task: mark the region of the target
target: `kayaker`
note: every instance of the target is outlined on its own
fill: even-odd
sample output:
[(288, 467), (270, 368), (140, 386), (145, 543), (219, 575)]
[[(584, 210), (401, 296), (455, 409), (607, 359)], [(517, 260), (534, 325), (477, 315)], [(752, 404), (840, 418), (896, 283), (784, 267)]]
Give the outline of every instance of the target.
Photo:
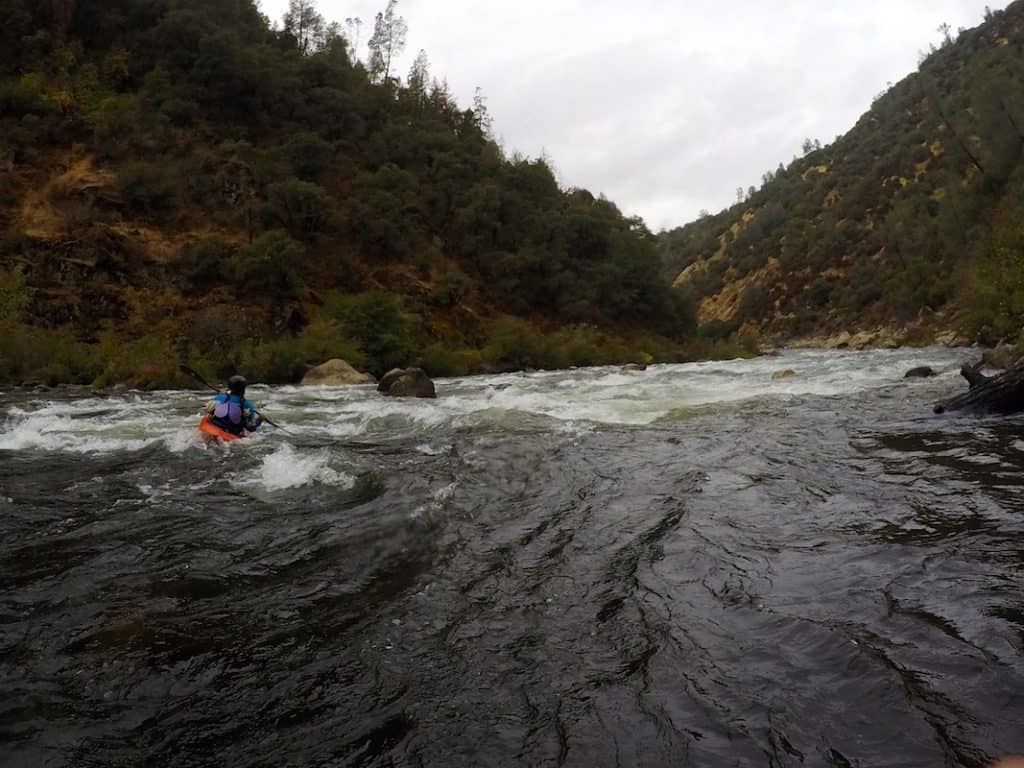
[(254, 405), (244, 397), (247, 383), (245, 378), (237, 374), (229, 379), (227, 391), (217, 395), (207, 403), (205, 411), (210, 415), (210, 423), (232, 434), (240, 436), (258, 429), (262, 421), (260, 416)]

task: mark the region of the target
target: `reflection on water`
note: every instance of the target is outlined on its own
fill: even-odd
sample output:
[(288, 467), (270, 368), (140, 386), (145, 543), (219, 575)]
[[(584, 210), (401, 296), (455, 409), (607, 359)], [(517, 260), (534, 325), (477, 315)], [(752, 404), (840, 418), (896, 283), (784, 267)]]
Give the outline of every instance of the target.
[[(794, 765), (979, 766), (1002, 754), (1024, 751), (1024, 420), (933, 417), (930, 403), (961, 388), (956, 352), (923, 350), (867, 353), (790, 353), (781, 359), (660, 367), (635, 375), (609, 369), (441, 381), (437, 402), (384, 400), (368, 388), (255, 390), (257, 398), (295, 434), (264, 432), (248, 444), (206, 447), (193, 434), (199, 393), (63, 397), (18, 392), (0, 396), (0, 609), (0, 748), (4, 765)], [(946, 371), (937, 380), (902, 382), (903, 371), (924, 363)], [(798, 371), (790, 380), (770, 378), (779, 367)]]

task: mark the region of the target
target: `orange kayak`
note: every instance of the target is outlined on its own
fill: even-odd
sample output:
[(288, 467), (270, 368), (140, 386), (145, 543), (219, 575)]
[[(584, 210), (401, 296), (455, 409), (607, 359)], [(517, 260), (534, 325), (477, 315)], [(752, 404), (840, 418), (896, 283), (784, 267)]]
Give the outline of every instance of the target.
[(240, 435), (236, 435), (218, 427), (210, 422), (210, 415), (204, 415), (199, 423), (198, 427), (205, 437), (217, 439), (224, 441), (234, 441), (246, 436), (246, 434)]

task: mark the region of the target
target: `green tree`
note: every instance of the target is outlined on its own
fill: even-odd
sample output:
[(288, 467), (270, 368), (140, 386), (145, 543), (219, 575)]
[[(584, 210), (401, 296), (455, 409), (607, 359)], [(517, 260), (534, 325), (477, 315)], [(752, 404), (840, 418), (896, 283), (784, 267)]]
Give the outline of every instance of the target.
[(427, 103), (428, 89), (430, 81), (429, 62), (426, 51), (421, 49), (417, 55), (408, 73), (406, 91), (411, 96), (417, 112), (421, 112)]
[(296, 296), (301, 285), (298, 268), (305, 254), (303, 246), (281, 230), (274, 230), (257, 237), (253, 243), (241, 249), (235, 264), (235, 278), (240, 289), (253, 298), (291, 299)]
[(284, 32), (293, 39), (300, 54), (304, 56), (315, 52), (324, 47), (328, 33), (328, 26), (323, 16), (317, 11), (315, 3), (310, 0), (289, 0), (288, 10), (285, 12), (283, 20)]
[(369, 369), (378, 376), (393, 368), (407, 365), (412, 355), (413, 347), (413, 319), (403, 314), (396, 297), (377, 291), (351, 295), (331, 294), (325, 302), (324, 311), (328, 317), (341, 323), (347, 337), (356, 341), (362, 353), (366, 356)]
[(335, 203), (333, 197), (321, 186), (296, 179), (292, 179), (269, 185), (266, 194), (272, 216), (292, 234), (298, 237), (306, 239), (325, 231), (331, 226), (335, 213)]

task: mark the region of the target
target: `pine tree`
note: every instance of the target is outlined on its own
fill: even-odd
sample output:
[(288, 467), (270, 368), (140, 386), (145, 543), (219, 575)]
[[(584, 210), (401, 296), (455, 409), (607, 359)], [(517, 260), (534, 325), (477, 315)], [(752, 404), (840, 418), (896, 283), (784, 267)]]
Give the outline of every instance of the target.
[(284, 32), (294, 38), (299, 52), (303, 55), (307, 55), (316, 51), (323, 47), (326, 41), (328, 29), (322, 16), (317, 10), (312, 0), (289, 0), (289, 7), (284, 16)]
[(403, 17), (394, 15), (398, 0), (389, 0), (387, 7), (383, 13), (378, 13), (375, 19), (374, 31), (368, 43), (370, 53), (368, 67), (371, 78), (376, 82), (384, 84), (388, 82), (393, 62), (404, 50), (406, 39), (407, 25)]

